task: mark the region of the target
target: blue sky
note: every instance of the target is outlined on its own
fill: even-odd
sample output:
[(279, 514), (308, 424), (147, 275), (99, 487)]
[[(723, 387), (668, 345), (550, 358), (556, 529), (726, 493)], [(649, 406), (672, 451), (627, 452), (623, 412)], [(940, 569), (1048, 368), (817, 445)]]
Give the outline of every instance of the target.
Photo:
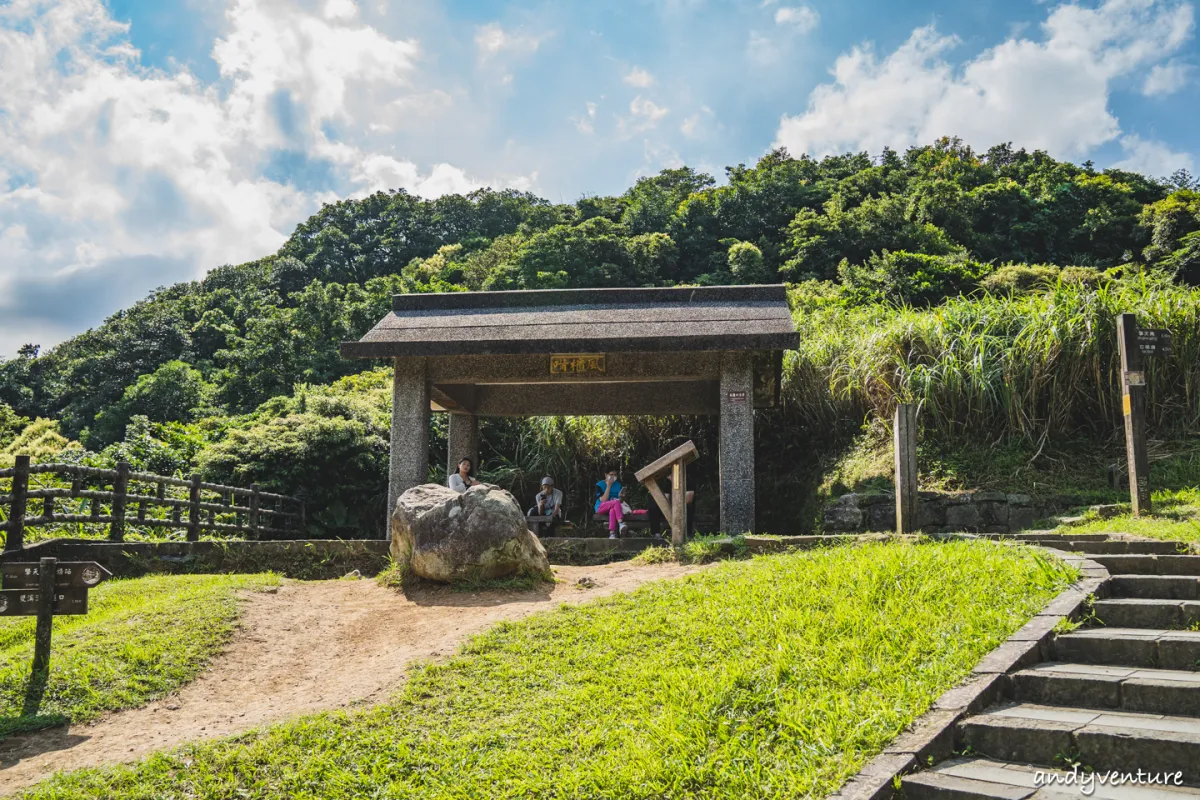
[(27, 342), (54, 344), (159, 286), (273, 252), (299, 221), (330, 200), (398, 187), (429, 196), (487, 185), (528, 189), (556, 201), (622, 191), (641, 175), (686, 163), (721, 176), (726, 165), (752, 162), (775, 145), (816, 155), (925, 143), (940, 135), (958, 135), (981, 149), (1006, 140), (1062, 157), (1165, 175), (1200, 159), (1200, 52), (1190, 0), (900, 2), (880, 0), (629, 0), (625, 2), (433, 2), (397, 0), (8, 0), (0, 4), (0, 356)]

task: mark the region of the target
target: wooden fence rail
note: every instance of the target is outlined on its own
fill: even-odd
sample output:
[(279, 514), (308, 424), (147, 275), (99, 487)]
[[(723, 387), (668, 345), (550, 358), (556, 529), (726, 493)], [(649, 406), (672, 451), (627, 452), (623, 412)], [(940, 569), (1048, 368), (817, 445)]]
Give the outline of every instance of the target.
[[(109, 541), (123, 542), (127, 524), (148, 527), (184, 529), (188, 541), (198, 541), (202, 531), (243, 534), (250, 538), (302, 538), (305, 527), (305, 504), (298, 498), (261, 491), (257, 485), (246, 488), (201, 482), (199, 474), (183, 479), (131, 471), (127, 462), (120, 462), (115, 471), (68, 464), (30, 464), (29, 456), (17, 456), (14, 468), (0, 469), (0, 492), (6, 479), (10, 479), (7, 493), (0, 493), (0, 511), (5, 519), (0, 528), (6, 532), (5, 552), (23, 548), (25, 528), (70, 523), (109, 525)], [(30, 512), (40, 510), (40, 515), (30, 516)]]

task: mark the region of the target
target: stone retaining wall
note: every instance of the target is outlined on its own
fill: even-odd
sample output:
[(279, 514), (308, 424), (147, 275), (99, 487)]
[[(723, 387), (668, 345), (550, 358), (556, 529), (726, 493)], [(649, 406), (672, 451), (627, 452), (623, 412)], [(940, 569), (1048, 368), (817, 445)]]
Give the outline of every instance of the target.
[(289, 577), (308, 579), (337, 578), (357, 568), (362, 574), (373, 575), (387, 564), (390, 541), (384, 540), (301, 540), (166, 542), (113, 542), (90, 540), (52, 539), (29, 545), (21, 550), (0, 553), (0, 562), (31, 561), (50, 556), (69, 561), (97, 561), (117, 576), (124, 577), (153, 573), (241, 573), (271, 570)]
[[(971, 493), (954, 494), (934, 492), (919, 492), (918, 529), (928, 533), (971, 532), (980, 533), (1005, 533), (1031, 529), (1034, 521), (1047, 515), (1047, 509), (1035, 504), (1029, 495), (982, 491)], [(852, 493), (841, 496), (825, 507), (823, 518), (825, 532), (883, 532), (895, 530), (896, 520), (894, 494), (862, 494)]]

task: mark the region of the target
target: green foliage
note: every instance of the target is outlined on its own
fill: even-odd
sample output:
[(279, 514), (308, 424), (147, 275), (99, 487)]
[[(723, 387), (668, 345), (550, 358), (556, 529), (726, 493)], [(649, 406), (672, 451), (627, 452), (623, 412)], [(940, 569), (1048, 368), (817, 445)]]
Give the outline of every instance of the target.
[(1062, 268), (1051, 265), (1022, 265), (1010, 264), (1002, 267), (987, 275), (980, 283), (981, 288), (991, 293), (1004, 294), (1043, 292), (1053, 289), (1060, 282), (1094, 286), (1104, 282), (1105, 276), (1094, 268), (1072, 266)]
[(402, 798), (461, 797), (517, 798), (822, 797), (835, 791), (947, 690), (966, 677), (979, 659), (1024, 623), (1075, 575), (1040, 567), (1029, 551), (983, 541), (934, 545), (891, 544), (836, 548), (726, 563), (679, 580), (651, 583), (634, 592), (501, 624), (464, 646), (448, 663), (417, 670), (392, 701), (371, 709), (307, 717), (242, 736), (151, 756), (139, 764), (62, 774), (29, 791), (32, 798), (127, 798), (352, 796)]
[(865, 265), (855, 265), (845, 260), (838, 266), (838, 276), (849, 297), (857, 304), (878, 303), (890, 303), (923, 306), (934, 305), (949, 297), (969, 292), (977, 287), (979, 279), (986, 270), (985, 266), (971, 261), (960, 255), (947, 256), (902, 252), (890, 252), (885, 250), (880, 254), (872, 254)]
[(126, 427), (133, 416), (142, 416), (152, 422), (189, 422), (212, 400), (213, 386), (206, 381), (201, 372), (181, 361), (175, 360), (162, 365), (151, 374), (139, 376), (133, 384), (126, 388), (120, 400), (100, 412), (86, 441), (92, 447), (117, 441), (124, 436)]
[(386, 439), (359, 420), (324, 416), (309, 412), (264, 420), (242, 428), (232, 428), (223, 440), (203, 452), (199, 469), (209, 481), (240, 486), (259, 484), (265, 491), (294, 493), (306, 500), (314, 511), (312, 519), (326, 535), (352, 537), (380, 531), (386, 508), (388, 447)]
[(0, 451), (0, 468), (13, 466), (15, 455), (29, 455), (34, 463), (56, 460), (68, 450), (82, 455), (82, 448), (78, 443), (70, 441), (59, 432), (59, 425), (56, 421), (39, 418), (30, 423)]
[(75, 723), (89, 722), (104, 712), (136, 707), (180, 687), (197, 676), (231, 636), (239, 615), (239, 592), (278, 584), (278, 579), (271, 574), (247, 575), (152, 577), (108, 581), (90, 592), (88, 615), (55, 617), (53, 635), (54, 652), (48, 681), (41, 690), (30, 679), (29, 666), (32, 655), (35, 618), (0, 618), (0, 736), (69, 721)]
[(1151, 230), (1151, 243), (1144, 251), (1144, 256), (1147, 261), (1174, 272), (1181, 280), (1194, 284), (1200, 284), (1200, 189), (1182, 188), (1167, 197), (1144, 208), (1139, 219), (1140, 225)]
[(835, 427), (840, 420), (890, 419), (895, 402), (920, 402), (927, 429), (940, 435), (1009, 436), (1033, 441), (1083, 435), (1105, 439), (1122, 425), (1115, 328), (1117, 313), (1134, 312), (1143, 326), (1169, 329), (1174, 334), (1174, 355), (1150, 361), (1147, 370), (1150, 424), (1159, 431), (1192, 431), (1200, 418), (1200, 289), (1184, 288), (1143, 276), (1093, 287), (1063, 280), (1047, 293), (951, 299), (937, 308), (922, 310), (870, 306), (848, 308), (827, 305), (823, 298), (811, 303), (798, 292), (793, 300), (802, 346), (787, 363), (786, 392), (805, 415)]
[(0, 402), (0, 449), (7, 447), (31, 421), (19, 415), (7, 404)]

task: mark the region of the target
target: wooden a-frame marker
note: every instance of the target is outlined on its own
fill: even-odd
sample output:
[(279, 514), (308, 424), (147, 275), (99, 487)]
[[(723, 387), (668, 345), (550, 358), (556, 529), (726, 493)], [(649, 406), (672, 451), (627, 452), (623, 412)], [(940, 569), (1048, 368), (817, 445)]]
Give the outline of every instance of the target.
[[(679, 447), (671, 451), (635, 473), (636, 479), (646, 486), (652, 498), (669, 521), (672, 532), (672, 544), (677, 547), (683, 545), (687, 527), (687, 502), (686, 465), (698, 458), (698, 450), (690, 439)], [(670, 503), (656, 482), (670, 471), (672, 478), (672, 490)]]

